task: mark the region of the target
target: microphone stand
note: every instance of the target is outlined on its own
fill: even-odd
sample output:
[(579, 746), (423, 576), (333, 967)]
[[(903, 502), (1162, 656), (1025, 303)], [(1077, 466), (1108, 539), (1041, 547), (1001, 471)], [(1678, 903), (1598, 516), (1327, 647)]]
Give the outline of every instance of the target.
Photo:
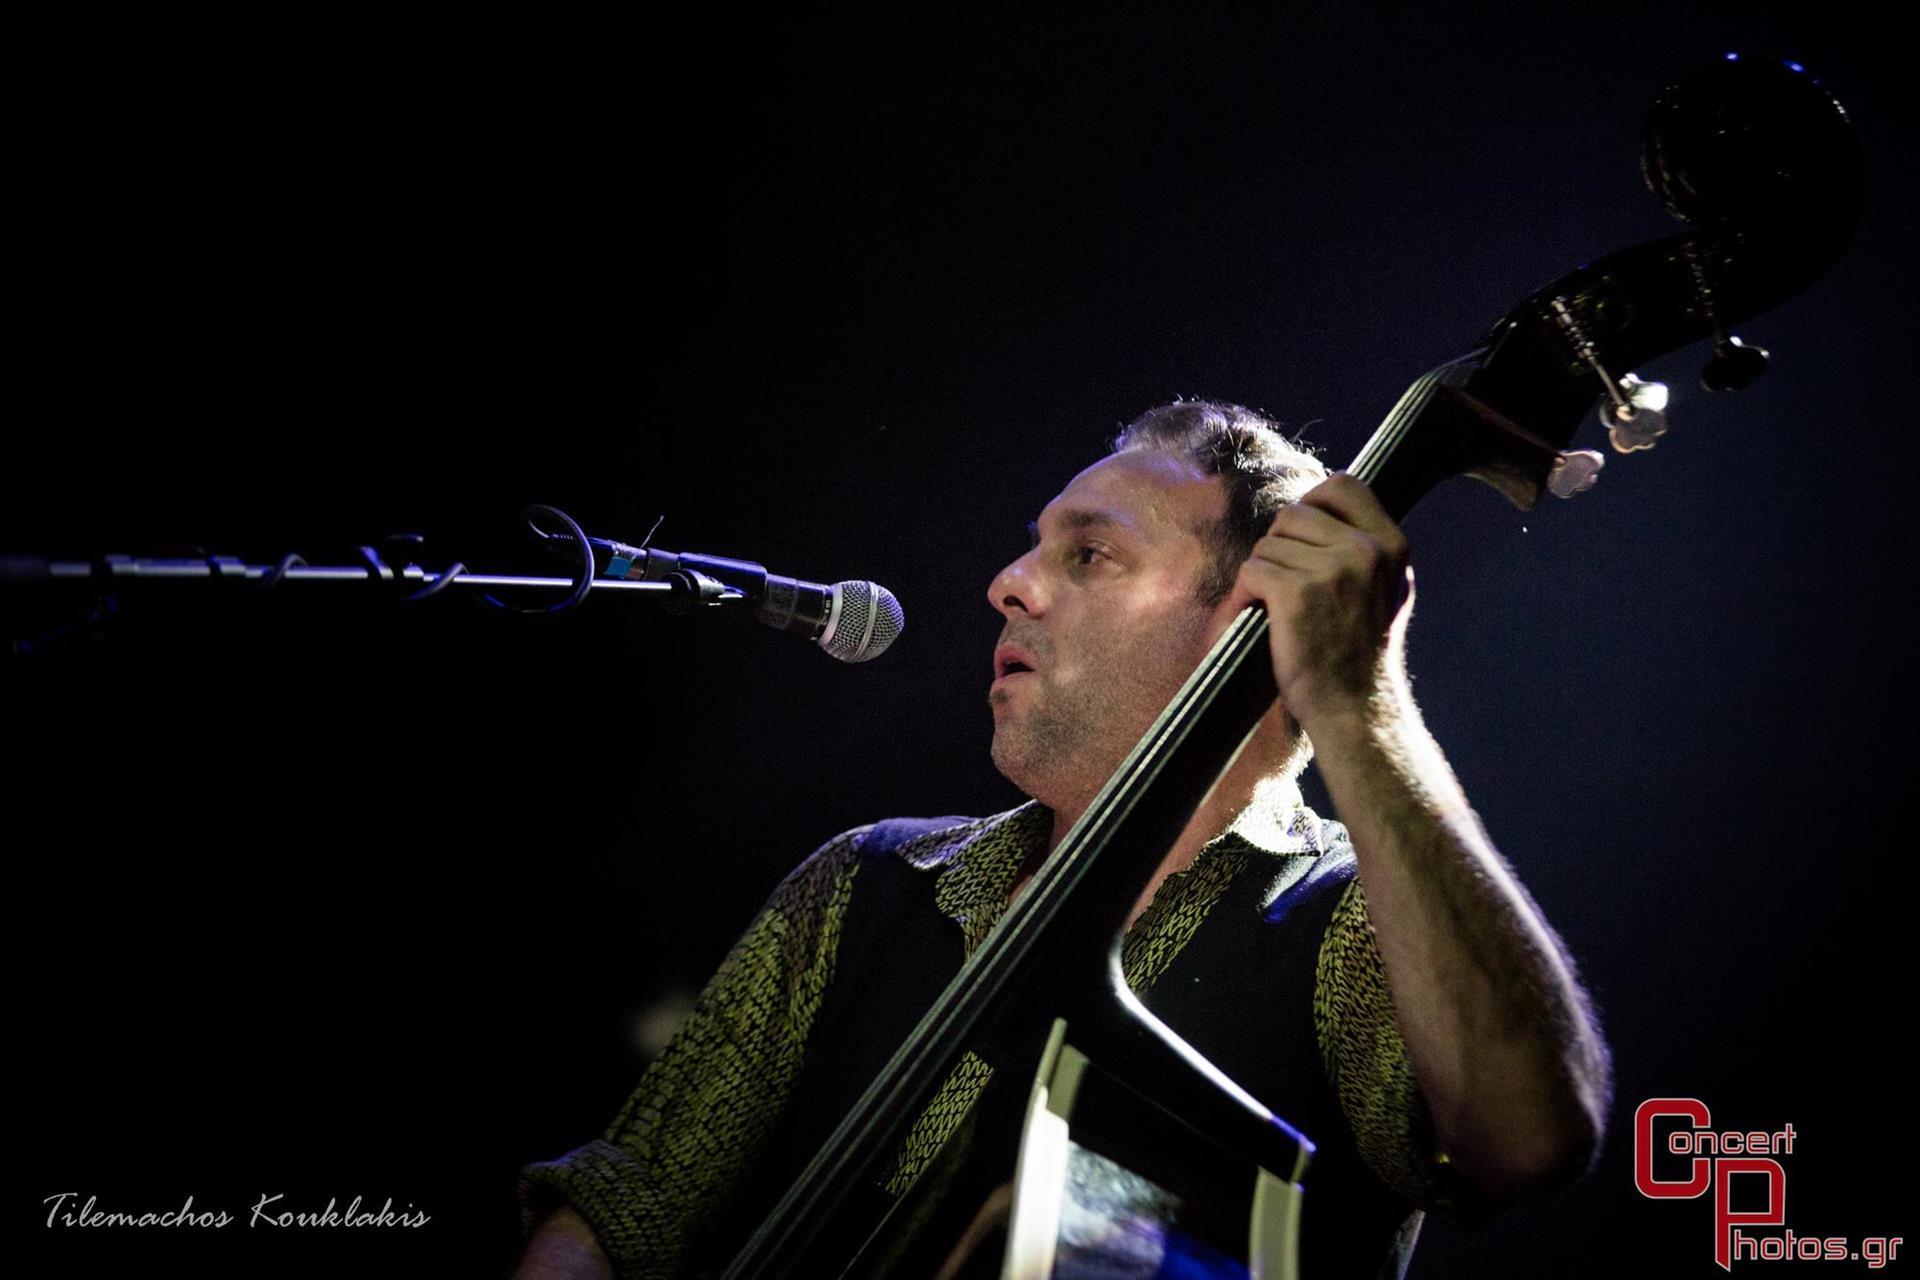
[[(574, 609), (593, 591), (634, 593), (654, 599), (671, 613), (684, 614), (696, 607), (724, 606), (746, 600), (746, 593), (697, 570), (682, 568), (657, 581), (600, 575), (595, 546), (611, 550), (613, 571), (625, 572), (621, 552), (636, 550), (607, 540), (590, 538), (572, 518), (556, 508), (535, 504), (520, 513), (531, 535), (549, 550), (578, 559), (578, 570), (569, 577), (473, 573), (459, 561), (437, 572), (410, 561), (395, 563), (418, 551), (423, 540), (418, 534), (388, 538), (386, 557), (371, 546), (360, 546), (360, 564), (314, 565), (292, 552), (273, 564), (248, 563), (237, 557), (207, 554), (186, 558), (149, 558), (110, 554), (86, 560), (62, 560), (36, 556), (0, 555), (0, 588), (71, 584), (108, 590), (134, 584), (194, 582), (215, 583), (262, 592), (290, 583), (364, 585), (406, 603), (421, 601), (458, 587), (478, 591), (477, 601), (496, 611), (524, 616), (553, 616)], [(535, 609), (504, 603), (490, 591), (510, 588), (568, 590), (565, 600)], [(550, 515), (566, 525), (567, 534), (551, 534), (534, 525), (533, 515)], [(115, 610), (110, 600), (93, 612), (88, 621), (100, 621)], [(39, 646), (18, 640), (14, 652), (25, 655)]]

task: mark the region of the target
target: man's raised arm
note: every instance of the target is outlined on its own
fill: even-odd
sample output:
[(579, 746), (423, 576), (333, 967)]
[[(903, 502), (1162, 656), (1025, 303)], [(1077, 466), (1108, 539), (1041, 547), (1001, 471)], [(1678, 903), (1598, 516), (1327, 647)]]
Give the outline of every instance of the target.
[(1275, 671), (1283, 704), (1309, 734), (1323, 781), (1354, 844), (1359, 876), (1408, 1055), (1456, 1175), (1495, 1203), (1571, 1180), (1589, 1168), (1599, 1148), (1611, 1092), (1610, 1058), (1565, 950), (1485, 832), (1413, 702), (1404, 667), (1404, 636), (1413, 601), (1405, 538), (1363, 484), (1337, 475), (1279, 514), (1238, 577), (1233, 608), (1260, 599), (1270, 613)]

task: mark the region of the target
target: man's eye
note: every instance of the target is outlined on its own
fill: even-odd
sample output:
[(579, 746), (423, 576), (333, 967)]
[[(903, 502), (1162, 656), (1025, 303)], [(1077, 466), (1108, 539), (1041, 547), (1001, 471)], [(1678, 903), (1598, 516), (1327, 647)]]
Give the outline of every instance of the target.
[(1084, 544), (1075, 549), (1075, 562), (1079, 565), (1084, 566), (1091, 565), (1097, 559), (1105, 558), (1106, 553), (1098, 547), (1090, 544)]

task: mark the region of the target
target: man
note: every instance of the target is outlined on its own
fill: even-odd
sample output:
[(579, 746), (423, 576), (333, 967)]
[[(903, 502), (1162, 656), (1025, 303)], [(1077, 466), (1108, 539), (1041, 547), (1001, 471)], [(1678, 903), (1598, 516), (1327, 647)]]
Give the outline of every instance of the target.
[[(1499, 1206), (1579, 1177), (1596, 1157), (1610, 1099), (1609, 1058), (1569, 958), (1481, 827), (1412, 702), (1402, 655), (1413, 595), (1405, 538), (1361, 483), (1326, 472), (1250, 410), (1180, 401), (1142, 416), (1040, 513), (1033, 547), (993, 579), (988, 600), (1006, 618), (990, 690), (994, 762), (1033, 802), (865, 856), (869, 827), (831, 841), (782, 885), (602, 1141), (522, 1174), (531, 1241), (522, 1275), (662, 1274), (721, 1264), (847, 1101), (920, 1010), (896, 1010), (873, 993), (925, 962), (957, 967), (1059, 842), (1226, 626), (1251, 602), (1267, 609), (1279, 701), (1192, 819), (1136, 905), (1126, 938), (1127, 979), (1155, 1011), (1319, 1144), (1302, 1234), (1303, 1274), (1373, 1274), (1403, 1270), (1424, 1208), (1477, 1220)], [(958, 1127), (992, 1071), (969, 1053), (915, 1126), (885, 1181), (900, 1192)], [(1313, 754), (1342, 823), (1320, 821), (1301, 806), (1294, 780)], [(1209, 1043), (1181, 1021), (1220, 1031), (1222, 1008), (1233, 1020)], [(954, 954), (931, 962), (923, 952), (951, 943)]]

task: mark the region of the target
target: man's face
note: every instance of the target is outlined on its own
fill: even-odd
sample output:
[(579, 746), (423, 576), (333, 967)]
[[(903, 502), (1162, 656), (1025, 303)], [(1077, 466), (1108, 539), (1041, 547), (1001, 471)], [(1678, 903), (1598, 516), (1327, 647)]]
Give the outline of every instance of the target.
[(1204, 656), (1224, 621), (1198, 603), (1195, 592), (1212, 555), (1195, 530), (1226, 511), (1224, 486), (1181, 459), (1142, 450), (1109, 456), (1082, 472), (1040, 513), (1034, 548), (1002, 570), (989, 585), (989, 602), (1005, 616), (989, 699), (995, 722), (992, 755), (997, 768), (1027, 794), (1054, 809), (1083, 809)]

